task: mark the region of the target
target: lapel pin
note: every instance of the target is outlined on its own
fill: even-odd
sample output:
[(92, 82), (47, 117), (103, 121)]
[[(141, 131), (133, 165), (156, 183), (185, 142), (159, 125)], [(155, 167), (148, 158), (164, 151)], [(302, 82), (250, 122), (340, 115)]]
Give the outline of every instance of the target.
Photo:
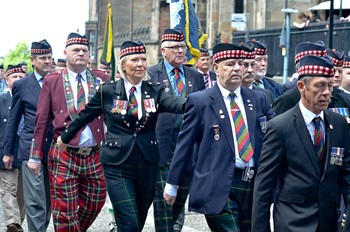
[(333, 129), (333, 125), (331, 123), (329, 126), (330, 129)]
[(248, 98), (247, 101), (249, 104), (251, 102)]

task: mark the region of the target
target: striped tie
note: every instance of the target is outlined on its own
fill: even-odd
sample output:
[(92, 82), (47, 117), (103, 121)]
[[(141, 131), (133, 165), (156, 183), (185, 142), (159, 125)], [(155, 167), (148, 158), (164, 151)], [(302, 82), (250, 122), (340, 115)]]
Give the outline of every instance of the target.
[(314, 148), (317, 155), (320, 160), (322, 159), (322, 158), (324, 147), (323, 135), (321, 125), (321, 120), (323, 120), (319, 117), (317, 117), (313, 119), (314, 125), (315, 126), (314, 133)]
[(209, 87), (209, 78), (207, 73), (205, 73), (203, 74), (205, 86), (206, 89), (210, 88)]
[(78, 82), (77, 89), (77, 108), (78, 114), (83, 108), (84, 110), (85, 104), (85, 95), (83, 86), (81, 82), (82, 77), (81, 74), (78, 74), (77, 77)]
[(131, 114), (136, 118), (134, 119), (138, 119), (138, 106), (136, 98), (134, 92), (136, 91), (136, 87), (134, 86), (133, 85), (129, 92), (130, 93), (129, 98), (129, 107)]
[(230, 99), (231, 115), (232, 115), (235, 128), (237, 142), (238, 146), (238, 150), (240, 158), (244, 161), (247, 162), (250, 160), (254, 153), (250, 140), (249, 133), (245, 124), (243, 116), (240, 109), (239, 108), (234, 99), (236, 97), (235, 93), (230, 93)]
[(180, 77), (180, 70), (179, 68), (175, 68), (173, 69), (175, 77), (176, 85), (179, 95), (180, 96), (184, 98), (185, 98), (186, 93), (185, 92), (185, 86), (181, 78)]

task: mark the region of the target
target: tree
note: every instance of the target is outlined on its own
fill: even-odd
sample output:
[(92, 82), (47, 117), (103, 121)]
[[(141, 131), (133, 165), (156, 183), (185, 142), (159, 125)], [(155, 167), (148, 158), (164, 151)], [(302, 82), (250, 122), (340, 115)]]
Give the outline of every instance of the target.
[(12, 64), (15, 65), (20, 63), (24, 61), (25, 62), (28, 64), (28, 71), (32, 71), (32, 68), (30, 64), (30, 50), (26, 42), (24, 41), (21, 42), (16, 44), (16, 48), (14, 50), (10, 50), (8, 54), (4, 56), (3, 60), (0, 63), (3, 63), (5, 67), (6, 68), (8, 64)]

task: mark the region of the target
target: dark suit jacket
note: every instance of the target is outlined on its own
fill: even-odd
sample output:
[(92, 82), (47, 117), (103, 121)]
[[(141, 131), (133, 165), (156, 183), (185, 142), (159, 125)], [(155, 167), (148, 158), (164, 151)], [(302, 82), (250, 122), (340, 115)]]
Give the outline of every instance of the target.
[(294, 81), (287, 82), (282, 85), (283, 90), (283, 94), (284, 93), (294, 88), (295, 86), (296, 88), (296, 84), (298, 80), (296, 79), (292, 80)]
[[(41, 88), (33, 72), (26, 77), (14, 82), (12, 92), (13, 95), (11, 105), (10, 115), (8, 123), (4, 150), (5, 154), (14, 154), (14, 146), (17, 136), (18, 127), (20, 123), (22, 115), (24, 116), (24, 126), (20, 138), (18, 152), (18, 158), (23, 160), (27, 160), (29, 159), (31, 143), (32, 143), (32, 136), (34, 132), (36, 113)], [(49, 142), (46, 145), (45, 149), (46, 153), (42, 162), (47, 162), (47, 153), (52, 134), (46, 130), (45, 137), (47, 137)]]
[[(174, 125), (176, 114), (167, 112), (159, 114), (157, 123), (156, 128), (156, 135), (159, 142), (160, 162), (160, 166), (163, 167), (170, 162), (172, 156), (174, 151), (174, 145), (176, 142), (176, 137), (173, 136), (174, 130)], [(202, 74), (191, 68), (184, 66), (184, 74), (186, 81), (186, 87), (187, 95), (197, 91), (205, 89), (204, 81)], [(153, 66), (148, 67), (148, 76), (152, 81), (161, 83), (165, 88), (164, 80), (169, 80), (163, 61), (158, 64)], [(170, 91), (172, 93), (174, 92)]]
[[(0, 169), (4, 169), (5, 167), (3, 162), (4, 152), (4, 146), (6, 135), (6, 130), (7, 124), (9, 117), (11, 105), (11, 96), (9, 92), (6, 92), (0, 96), (0, 148)], [(18, 161), (17, 156), (19, 141), (19, 136), (17, 135), (15, 142), (14, 146), (13, 144), (14, 150), (14, 154), (13, 152), (14, 158), (12, 167), (20, 169), (21, 168), (21, 164), (19, 160)]]
[[(319, 223), (320, 232), (337, 231), (338, 210), (340, 199), (340, 189), (346, 199), (350, 192), (350, 157), (349, 146), (350, 137), (347, 123), (343, 116), (329, 111), (325, 110), (326, 146), (324, 173), (322, 171), (303, 117), (298, 104), (294, 108), (268, 122), (266, 134), (260, 158), (259, 167), (255, 182), (253, 202), (252, 231), (257, 232), (270, 231), (270, 210), (271, 200), (277, 187), (274, 205), (274, 231), (315, 231)], [(332, 147), (344, 148), (343, 166), (331, 165), (330, 160)]]
[[(70, 107), (66, 100), (65, 92), (71, 94), (70, 89), (65, 89), (64, 82), (63, 74), (55, 73), (45, 77), (39, 99), (35, 124), (35, 128), (33, 136), (33, 141), (31, 154), (31, 158), (41, 158), (43, 154), (45, 142), (45, 135), (51, 122), (54, 128), (53, 135), (53, 139), (55, 140), (71, 122), (73, 117), (78, 113), (74, 110), (75, 114), (70, 114), (69, 111)], [(100, 117), (89, 123), (89, 126), (97, 143), (101, 142), (104, 138), (103, 117)], [(103, 72), (98, 70), (93, 70), (94, 75), (93, 79), (98, 77), (104, 80), (108, 79)], [(70, 144), (72, 146), (78, 146), (80, 137), (82, 130), (73, 138)], [(71, 106), (74, 107), (74, 104)]]
[(252, 89), (258, 91), (263, 92), (266, 96), (267, 100), (270, 105), (272, 105), (273, 101), (274, 101), (271, 91), (267, 89), (264, 89), (254, 85), (252, 85)]
[(266, 77), (265, 76), (262, 80), (264, 84), (265, 89), (267, 89), (271, 91), (274, 100), (278, 98), (277, 97), (283, 94), (283, 90), (282, 85), (271, 79)]
[(127, 113), (125, 116), (119, 113), (112, 113), (111, 111), (114, 99), (127, 100), (127, 95), (124, 86), (124, 80), (121, 79), (115, 82), (111, 81), (101, 86), (101, 90), (97, 92), (78, 117), (68, 127), (61, 136), (63, 142), (68, 143), (85, 124), (90, 122), (103, 113), (106, 121), (107, 131), (106, 138), (101, 152), (100, 161), (105, 164), (116, 165), (123, 163), (129, 156), (135, 144), (137, 144), (147, 160), (152, 163), (159, 162), (159, 157), (158, 144), (155, 133), (156, 124), (159, 113), (166, 111), (183, 113), (184, 109), (185, 100), (179, 97), (168, 94), (160, 84), (155, 82), (147, 81), (142, 82), (141, 91), (142, 89), (142, 100), (149, 99), (153, 99), (157, 108), (157, 112), (146, 112), (144, 105), (142, 105), (142, 117), (136, 125), (135, 119)]
[[(295, 87), (285, 93), (278, 98), (273, 104), (273, 108), (274, 112), (278, 115), (283, 113), (294, 107), (299, 101), (300, 99), (300, 93), (296, 85)], [(346, 94), (345, 93), (337, 88), (333, 88), (332, 96), (331, 97), (331, 101), (329, 104), (328, 108), (344, 108), (344, 107), (348, 108), (350, 113), (350, 103), (346, 100), (342, 94)]]
[[(177, 185), (181, 183), (183, 173), (190, 158), (193, 147), (195, 144), (198, 148), (190, 192), (190, 209), (196, 212), (206, 214), (217, 214), (222, 211), (227, 201), (232, 183), (233, 175), (235, 167), (235, 153), (233, 137), (233, 130), (230, 123), (230, 117), (232, 117), (227, 111), (224, 100), (218, 85), (216, 85), (212, 88), (194, 93), (188, 96), (184, 117), (184, 121), (177, 142), (174, 156), (170, 168), (167, 183)], [(266, 116), (268, 120), (274, 116), (271, 107), (267, 102), (265, 94), (241, 86), (241, 92), (246, 113), (248, 128), (251, 141), (254, 151), (253, 159), (256, 165), (259, 159), (264, 134), (261, 129), (260, 122), (261, 117)], [(220, 138), (215, 140), (215, 127), (217, 127)]]

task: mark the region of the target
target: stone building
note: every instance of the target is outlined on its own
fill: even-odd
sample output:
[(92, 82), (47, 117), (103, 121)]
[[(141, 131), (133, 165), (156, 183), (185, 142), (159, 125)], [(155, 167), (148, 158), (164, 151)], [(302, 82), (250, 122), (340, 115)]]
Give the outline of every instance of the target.
[[(288, 3), (288, 8), (294, 8), (300, 11), (306, 12), (309, 7), (320, 2), (320, 0), (192, 0), (197, 12), (198, 17), (204, 32), (209, 35), (205, 47), (212, 48), (217, 42), (227, 42), (232, 41), (232, 23), (231, 21), (233, 13), (249, 13), (248, 30), (261, 29), (275, 27), (282, 27), (285, 15), (281, 11)], [(156, 64), (161, 57), (159, 46), (160, 37), (164, 29), (170, 27), (170, 9), (169, 4), (172, 0), (110, 0), (113, 12), (113, 25), (115, 52), (118, 54), (121, 43), (126, 40), (140, 40), (146, 43), (148, 60), (150, 65)], [(89, 20), (86, 24), (86, 33), (92, 45), (90, 45), (92, 65), (96, 67), (101, 53), (104, 33), (108, 0), (89, 0)], [(292, 21), (296, 19), (296, 15), (292, 15)]]

